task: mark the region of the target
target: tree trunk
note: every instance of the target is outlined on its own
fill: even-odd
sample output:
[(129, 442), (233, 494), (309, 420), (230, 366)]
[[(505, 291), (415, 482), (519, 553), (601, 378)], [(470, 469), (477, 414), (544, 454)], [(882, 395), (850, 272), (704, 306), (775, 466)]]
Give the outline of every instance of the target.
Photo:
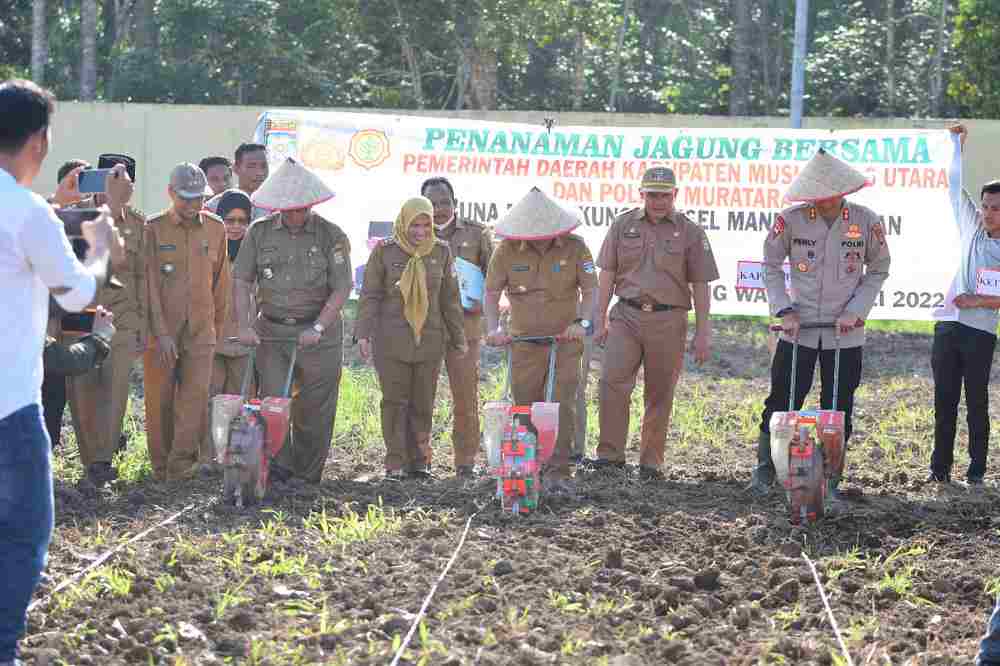
[(750, 0), (733, 0), (733, 9), (735, 16), (735, 32), (731, 45), (732, 73), (729, 104), (729, 116), (744, 116), (749, 114), (750, 82), (750, 47), (752, 40), (752, 27), (750, 13)]
[(97, 0), (81, 0), (81, 55), (80, 78), (80, 101), (92, 101), (96, 99), (97, 77), (97, 27), (98, 13)]
[(584, 97), (586, 88), (584, 54), (585, 56), (585, 41), (582, 29), (578, 28), (574, 48), (574, 68), (573, 91), (573, 103), (572, 107), (574, 111), (580, 111), (583, 107)]
[(621, 84), (621, 73), (624, 43), (628, 26), (628, 22), (632, 9), (632, 0), (624, 0), (622, 20), (618, 33), (615, 55), (615, 62), (608, 105), (609, 111), (613, 112), (617, 110), (619, 101)]
[(33, 80), (41, 86), (44, 82), (45, 69), (48, 59), (48, 49), (46, 15), (47, 5), (46, 0), (32, 0), (32, 31), (31, 54), (31, 75)]
[(947, 46), (948, 34), (948, 0), (941, 0), (941, 7), (937, 29), (938, 35), (936, 51), (933, 58), (931, 82), (929, 116), (936, 117), (940, 115), (943, 89), (943, 68), (944, 52)]
[(474, 108), (482, 110), (492, 110), (497, 108), (497, 100), (498, 78), (497, 74), (498, 64), (498, 56), (496, 50), (475, 47), (465, 50), (465, 60), (470, 63), (469, 78), (470, 97), (474, 103)]
[(895, 0), (886, 0), (886, 70), (887, 116), (895, 116), (895, 98), (896, 94), (895, 63), (896, 56), (895, 49), (896, 26), (895, 5)]
[(155, 18), (155, 0), (137, 0), (136, 41), (136, 45), (138, 49), (147, 51), (151, 55), (156, 54), (159, 49), (159, 38), (158, 28)]
[(761, 17), (759, 26), (759, 35), (756, 41), (763, 46), (760, 53), (762, 101), (765, 115), (774, 115), (776, 103), (773, 88), (773, 77), (771, 69), (771, 61), (768, 55), (772, 41), (771, 36), (772, 26), (770, 13), (769, 0), (764, 0), (761, 4)]
[(399, 36), (398, 37), (400, 44), (403, 58), (410, 73), (413, 96), (418, 110), (425, 107), (422, 88), (422, 78), (419, 60), (415, 49), (409, 40), (407, 24), (404, 20), (398, 0), (394, 4), (397, 16)]

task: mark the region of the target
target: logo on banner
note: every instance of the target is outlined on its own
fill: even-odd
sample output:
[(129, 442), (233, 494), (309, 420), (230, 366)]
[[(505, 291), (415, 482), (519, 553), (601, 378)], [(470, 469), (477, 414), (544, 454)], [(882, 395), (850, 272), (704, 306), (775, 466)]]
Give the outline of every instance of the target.
[(320, 170), (337, 172), (344, 168), (346, 159), (346, 151), (334, 141), (329, 139), (319, 139), (305, 144), (301, 150), (301, 161), (308, 167)]
[(298, 157), (298, 120), (290, 118), (269, 117), (265, 120), (264, 129), (264, 143), (266, 147), (269, 164), (273, 166), (282, 164), (287, 157)]
[(390, 155), (390, 146), (388, 138), (382, 130), (366, 129), (355, 133), (351, 139), (349, 153), (353, 161), (362, 168), (369, 170), (379, 166), (387, 160)]

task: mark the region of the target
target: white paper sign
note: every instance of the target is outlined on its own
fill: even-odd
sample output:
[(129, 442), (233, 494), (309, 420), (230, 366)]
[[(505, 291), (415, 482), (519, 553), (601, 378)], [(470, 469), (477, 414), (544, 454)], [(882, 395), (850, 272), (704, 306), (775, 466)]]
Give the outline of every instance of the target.
[(981, 268), (977, 271), (976, 286), (976, 292), (978, 295), (991, 296), (1000, 296), (1000, 270), (996, 269), (991, 269)]
[[(741, 260), (737, 262), (737, 274), (736, 289), (761, 290), (766, 290), (766, 284), (764, 278), (764, 263), (760, 261), (746, 260)], [(790, 263), (786, 261), (782, 267), (784, 275), (786, 291), (790, 289), (791, 281)]]

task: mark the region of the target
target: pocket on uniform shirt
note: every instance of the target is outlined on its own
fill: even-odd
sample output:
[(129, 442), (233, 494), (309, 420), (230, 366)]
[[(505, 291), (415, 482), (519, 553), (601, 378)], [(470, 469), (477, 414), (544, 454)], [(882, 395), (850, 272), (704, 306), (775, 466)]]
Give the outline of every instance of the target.
[(326, 283), (328, 274), (329, 263), (325, 256), (321, 253), (310, 253), (307, 258), (307, 279), (311, 284)]
[(846, 250), (841, 252), (838, 267), (838, 279), (846, 281), (860, 279), (863, 269), (863, 259), (862, 250)]
[(623, 237), (618, 245), (619, 261), (621, 262), (634, 263), (640, 261), (644, 247), (644, 243), (642, 238), (627, 238)]

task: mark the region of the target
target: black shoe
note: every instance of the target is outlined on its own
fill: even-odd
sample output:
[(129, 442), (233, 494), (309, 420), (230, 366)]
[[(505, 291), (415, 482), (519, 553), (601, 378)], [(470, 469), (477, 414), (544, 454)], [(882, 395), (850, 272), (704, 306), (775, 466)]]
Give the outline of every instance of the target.
[(601, 458), (583, 460), (581, 467), (589, 471), (594, 472), (625, 471), (627, 464), (623, 461), (613, 461)]
[(269, 470), (269, 479), (274, 482), (285, 483), (289, 482), (294, 476), (292, 471), (278, 465), (272, 463)]
[(115, 481), (118, 477), (117, 472), (113, 466), (107, 462), (95, 462), (88, 466), (87, 473), (87, 478), (92, 484), (98, 488), (102, 487), (108, 483)]
[(436, 480), (436, 478), (428, 468), (412, 469), (407, 476), (411, 479), (422, 481), (429, 481)]
[(665, 475), (659, 468), (650, 466), (642, 465), (639, 469), (639, 480), (645, 482), (658, 482), (665, 481)]
[(582, 454), (575, 454), (569, 457), (569, 464), (577, 466), (583, 466), (585, 459)]
[(967, 484), (971, 487), (975, 486), (978, 487), (982, 487), (984, 484), (984, 476), (971, 476), (967, 478)]
[(950, 484), (951, 480), (950, 473), (941, 473), (931, 472), (927, 478), (926, 483)]

